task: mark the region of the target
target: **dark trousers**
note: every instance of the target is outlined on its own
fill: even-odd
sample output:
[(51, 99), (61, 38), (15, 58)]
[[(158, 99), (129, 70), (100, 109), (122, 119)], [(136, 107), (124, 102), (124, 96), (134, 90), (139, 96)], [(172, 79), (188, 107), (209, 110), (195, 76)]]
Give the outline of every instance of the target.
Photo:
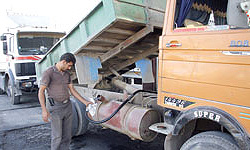
[(51, 117), (51, 150), (69, 150), (72, 134), (72, 116), (73, 118), (72, 110), (72, 106), (70, 101), (65, 104), (59, 102), (59, 103), (56, 102), (54, 106), (49, 106), (50, 113)]

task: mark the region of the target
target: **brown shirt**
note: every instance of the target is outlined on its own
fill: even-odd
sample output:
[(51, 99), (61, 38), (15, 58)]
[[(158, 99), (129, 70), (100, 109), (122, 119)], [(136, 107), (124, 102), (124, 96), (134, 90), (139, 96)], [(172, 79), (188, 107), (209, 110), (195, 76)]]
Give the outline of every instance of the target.
[(69, 99), (69, 91), (68, 84), (72, 84), (71, 83), (70, 73), (67, 71), (63, 72), (59, 72), (55, 65), (49, 68), (43, 73), (42, 78), (40, 84), (40, 85), (44, 85), (48, 88), (46, 88), (48, 95), (48, 97), (52, 98), (57, 101), (63, 101)]

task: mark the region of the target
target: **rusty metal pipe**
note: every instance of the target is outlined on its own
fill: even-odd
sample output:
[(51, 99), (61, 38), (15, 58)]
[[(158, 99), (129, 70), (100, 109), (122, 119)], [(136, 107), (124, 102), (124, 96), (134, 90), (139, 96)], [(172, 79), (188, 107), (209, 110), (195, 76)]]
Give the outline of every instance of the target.
[(111, 83), (115, 86), (120, 89), (125, 90), (130, 94), (132, 94), (137, 91), (140, 90), (136, 88), (120, 80), (116, 78), (113, 78)]

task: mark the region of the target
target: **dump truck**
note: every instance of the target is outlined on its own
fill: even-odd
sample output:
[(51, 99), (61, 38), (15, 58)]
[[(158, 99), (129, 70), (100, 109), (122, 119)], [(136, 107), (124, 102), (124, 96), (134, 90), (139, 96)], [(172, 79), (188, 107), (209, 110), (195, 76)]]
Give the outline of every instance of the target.
[(37, 95), (38, 87), (36, 79), (35, 63), (39, 61), (44, 55), (58, 40), (66, 34), (63, 32), (55, 31), (55, 29), (50, 29), (46, 26), (41, 25), (39, 26), (34, 24), (33, 19), (37, 20), (37, 16), (29, 16), (17, 14), (16, 13), (8, 16), (17, 21), (14, 27), (9, 27), (5, 32), (1, 33), (0, 52), (0, 94), (7, 94), (10, 99), (11, 104), (19, 104), (21, 96), (26, 95)]
[[(249, 15), (250, 2), (241, 0), (194, 0), (190, 1), (182, 0), (102, 0), (81, 22), (76, 25), (70, 33), (48, 52), (44, 58), (37, 65), (37, 77), (39, 81), (44, 70), (59, 61), (59, 56), (66, 52), (75, 54), (77, 61), (71, 72), (73, 82), (77, 91), (85, 98), (94, 101), (93, 107), (87, 108), (74, 98), (71, 98), (74, 115), (72, 132), (75, 136), (86, 133), (88, 122), (99, 124), (104, 127), (126, 134), (132, 139), (147, 142), (153, 141), (158, 134), (166, 135), (164, 150), (215, 149), (233, 149), (250, 150), (250, 83), (249, 79), (250, 73), (250, 51), (249, 40), (250, 36)], [(138, 89), (123, 81), (122, 75), (134, 68), (140, 68), (142, 79), (142, 89)]]

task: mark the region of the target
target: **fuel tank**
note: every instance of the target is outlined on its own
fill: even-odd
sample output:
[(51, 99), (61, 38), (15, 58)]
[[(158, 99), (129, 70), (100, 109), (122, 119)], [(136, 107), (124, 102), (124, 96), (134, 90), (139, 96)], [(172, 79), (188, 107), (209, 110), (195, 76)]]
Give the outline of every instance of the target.
[[(125, 104), (115, 116), (108, 121), (102, 124), (103, 126), (119, 132), (127, 135), (131, 138), (134, 139), (138, 139), (143, 141), (148, 142), (152, 141), (157, 135), (157, 133), (150, 130), (149, 131), (149, 126), (155, 123), (160, 122), (160, 114), (155, 110), (147, 108), (144, 108), (138, 105), (129, 104)], [(95, 116), (94, 117), (95, 120), (102, 120), (109, 117), (122, 103), (123, 102), (113, 101), (109, 101), (107, 102), (99, 103), (98, 107), (97, 107)]]

